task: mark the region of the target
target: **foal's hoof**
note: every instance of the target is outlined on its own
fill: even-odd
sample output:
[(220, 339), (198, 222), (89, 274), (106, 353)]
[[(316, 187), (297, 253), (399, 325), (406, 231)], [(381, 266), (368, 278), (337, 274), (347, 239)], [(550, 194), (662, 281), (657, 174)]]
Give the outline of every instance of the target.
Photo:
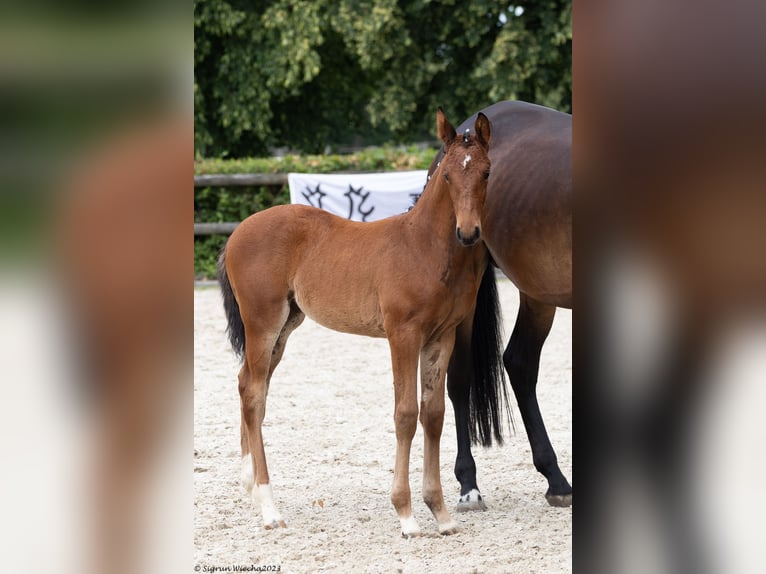
[(444, 536), (457, 534), (461, 531), (455, 521), (451, 521), (443, 525), (439, 525), (439, 533)]
[(401, 525), (401, 533), (402, 537), (407, 539), (416, 537), (420, 536), (420, 530), (418, 525), (413, 516), (408, 517), (410, 518), (400, 519)]
[(281, 520), (272, 520), (272, 521), (268, 523), (264, 523), (264, 529), (269, 530), (271, 530), (281, 528), (285, 528), (287, 527), (285, 521), (280, 519)]
[(572, 505), (572, 494), (570, 493), (568, 494), (559, 495), (551, 494), (546, 494), (545, 496), (547, 501), (551, 506), (556, 507), (568, 507)]
[(477, 511), (483, 511), (487, 509), (486, 505), (480, 492), (476, 489), (473, 489), (466, 494), (460, 496), (457, 503), (456, 509), (458, 512)]

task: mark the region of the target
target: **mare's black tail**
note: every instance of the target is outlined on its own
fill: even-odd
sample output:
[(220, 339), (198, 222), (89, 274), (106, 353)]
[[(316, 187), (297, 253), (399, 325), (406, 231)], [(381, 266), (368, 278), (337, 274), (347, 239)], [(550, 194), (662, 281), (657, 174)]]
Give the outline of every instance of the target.
[(503, 413), (512, 421), (502, 358), (503, 348), (502, 318), (497, 289), (494, 267), (489, 262), (479, 289), (473, 323), (471, 346), (473, 369), (470, 393), (470, 437), (473, 444), (479, 443), (486, 447), (491, 446), (494, 438), (497, 444), (503, 444)]
[(227, 274), (225, 262), (226, 254), (226, 247), (225, 245), (220, 254), (218, 261), (218, 280), (221, 288), (224, 308), (227, 319), (227, 331), (232, 348), (238, 357), (243, 358), (245, 350), (245, 334), (244, 325), (240, 313), (239, 306), (233, 291)]

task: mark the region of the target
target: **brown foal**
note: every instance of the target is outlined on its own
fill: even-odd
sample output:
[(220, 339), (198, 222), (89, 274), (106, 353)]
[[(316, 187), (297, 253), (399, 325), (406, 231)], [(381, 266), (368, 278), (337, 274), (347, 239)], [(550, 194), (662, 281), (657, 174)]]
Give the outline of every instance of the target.
[[(473, 313), (480, 284), (489, 256), (480, 238), (482, 213), (490, 167), (488, 152), (491, 125), (482, 113), (476, 118), (473, 133), (458, 134), (439, 108), (437, 112), (437, 130), (447, 150), (442, 163), (430, 179), (419, 202), (406, 214), (368, 223), (352, 222), (312, 207), (297, 205), (275, 207), (250, 216), (235, 229), (220, 258), (219, 273), (233, 348), (244, 358), (239, 377), (242, 423), (243, 485), (260, 504), (266, 529), (286, 526), (273, 500), (262, 435), (267, 393), (271, 378), (283, 354), (289, 334), (300, 325), (306, 315), (328, 328), (348, 333), (388, 339), (391, 353), (395, 402), (394, 415), (397, 442), (392, 501), (398, 515), (403, 536), (419, 535), (419, 527), (412, 514), (409, 474), (410, 449), (419, 416), (424, 433), (423, 498), (437, 520), (440, 534), (452, 534), (458, 530), (444, 503), (440, 476), (439, 445), (444, 416), (445, 378), (455, 339), (456, 326)], [(420, 363), (421, 398), (419, 407), (417, 384)]]

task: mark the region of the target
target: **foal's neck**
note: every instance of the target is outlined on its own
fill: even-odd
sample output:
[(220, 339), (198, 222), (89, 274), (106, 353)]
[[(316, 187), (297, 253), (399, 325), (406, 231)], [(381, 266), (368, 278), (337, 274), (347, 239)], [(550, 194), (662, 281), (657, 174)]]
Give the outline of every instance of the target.
[(428, 268), (436, 271), (440, 282), (447, 284), (454, 284), (480, 280), (486, 249), (481, 241), (472, 246), (462, 246), (456, 236), (456, 225), (457, 219), (448, 184), (444, 179), (441, 169), (437, 169), (429, 180), (423, 193), (413, 208), (404, 215), (407, 232), (415, 237), (414, 241), (406, 243), (413, 249), (417, 249), (418, 260), (431, 262)]
[(456, 242), (455, 234), (456, 222), (455, 209), (447, 185), (442, 176), (441, 169), (437, 169), (432, 175), (419, 199), (413, 207), (405, 216), (419, 230), (427, 232), (433, 243), (451, 243)]

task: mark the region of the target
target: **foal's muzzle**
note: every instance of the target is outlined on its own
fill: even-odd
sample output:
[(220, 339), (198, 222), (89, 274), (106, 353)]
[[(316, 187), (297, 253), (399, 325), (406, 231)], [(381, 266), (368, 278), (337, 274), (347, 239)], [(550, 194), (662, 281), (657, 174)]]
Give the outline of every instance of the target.
[(475, 226), (473, 233), (469, 236), (464, 235), (460, 227), (456, 227), (456, 235), (458, 240), (465, 246), (470, 246), (476, 243), (479, 239), (481, 234), (479, 226)]

